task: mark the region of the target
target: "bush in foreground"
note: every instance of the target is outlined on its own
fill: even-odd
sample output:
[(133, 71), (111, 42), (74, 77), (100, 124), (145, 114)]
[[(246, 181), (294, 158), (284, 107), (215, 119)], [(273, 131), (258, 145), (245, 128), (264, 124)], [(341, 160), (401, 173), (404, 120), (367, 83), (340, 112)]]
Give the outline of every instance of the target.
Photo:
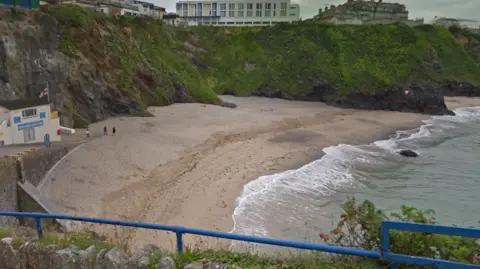
[[(371, 250), (379, 250), (381, 246), (380, 225), (383, 220), (389, 220), (427, 224), (437, 224), (434, 210), (421, 210), (414, 207), (402, 206), (400, 213), (393, 213), (389, 216), (382, 211), (377, 209), (369, 200), (365, 201), (359, 204), (354, 197), (343, 205), (344, 214), (341, 215), (341, 219), (336, 228), (332, 231), (331, 236), (320, 234), (324, 241), (332, 244), (350, 247), (354, 247)], [(391, 231), (391, 241), (390, 251), (394, 253), (417, 256), (468, 263), (480, 264), (478, 258), (480, 251), (480, 243), (473, 238), (424, 233), (400, 231)]]

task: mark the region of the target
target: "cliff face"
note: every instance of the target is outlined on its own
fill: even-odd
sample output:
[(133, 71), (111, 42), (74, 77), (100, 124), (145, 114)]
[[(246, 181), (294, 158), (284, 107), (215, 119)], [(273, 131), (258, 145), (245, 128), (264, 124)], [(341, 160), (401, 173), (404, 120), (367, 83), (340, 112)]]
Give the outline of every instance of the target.
[(176, 102), (194, 102), (219, 103), (216, 93), (242, 96), (257, 95), (290, 99), (323, 101), (332, 105), (352, 108), (393, 110), (437, 114), (449, 114), (443, 99), (444, 94), (480, 96), (480, 66), (475, 60), (475, 45), (461, 45), (447, 29), (429, 26), (412, 28), (399, 24), (367, 26), (335, 26), (308, 22), (264, 28), (225, 28), (215, 27), (171, 28), (153, 20), (123, 17), (117, 18), (67, 5), (52, 5), (40, 12), (14, 12), (2, 9), (0, 52), (0, 98), (35, 98), (49, 82), (53, 104), (62, 113), (64, 125), (80, 127), (112, 115), (142, 113), (148, 105), (167, 105)]
[(60, 53), (56, 50), (59, 44), (59, 30), (56, 21), (52, 18), (40, 13), (33, 13), (26, 16), (21, 12), (13, 12), (12, 10), (0, 8), (0, 32), (1, 36), (0, 43), (0, 98), (4, 99), (27, 98), (32, 98), (40, 93), (46, 85), (47, 81), (55, 82), (50, 85), (53, 93), (58, 93), (65, 84), (66, 76), (70, 67), (69, 62), (69, 58)]

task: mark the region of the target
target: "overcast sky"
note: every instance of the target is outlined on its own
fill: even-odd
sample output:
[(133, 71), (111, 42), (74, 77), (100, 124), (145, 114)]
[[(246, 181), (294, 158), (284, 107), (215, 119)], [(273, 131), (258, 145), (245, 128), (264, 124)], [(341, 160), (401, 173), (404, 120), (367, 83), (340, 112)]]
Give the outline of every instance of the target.
[[(432, 20), (434, 16), (475, 19), (480, 20), (480, 0), (395, 0), (387, 0), (383, 2), (397, 2), (405, 4), (410, 12), (410, 18), (424, 17), (426, 21)], [(312, 17), (318, 13), (318, 9), (323, 7), (327, 4), (340, 4), (346, 2), (346, 0), (292, 0), (292, 2), (300, 4), (301, 15), (304, 20)], [(147, 0), (166, 8), (168, 12), (175, 12), (175, 0)]]

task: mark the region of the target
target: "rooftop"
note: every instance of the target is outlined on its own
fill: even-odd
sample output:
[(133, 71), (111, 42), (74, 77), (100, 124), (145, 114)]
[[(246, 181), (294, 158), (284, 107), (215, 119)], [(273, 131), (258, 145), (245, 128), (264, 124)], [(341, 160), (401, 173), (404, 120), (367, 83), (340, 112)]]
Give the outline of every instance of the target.
[(15, 110), (24, 108), (40, 106), (49, 104), (47, 99), (31, 99), (27, 100), (0, 100), (0, 107), (2, 107), (8, 110)]

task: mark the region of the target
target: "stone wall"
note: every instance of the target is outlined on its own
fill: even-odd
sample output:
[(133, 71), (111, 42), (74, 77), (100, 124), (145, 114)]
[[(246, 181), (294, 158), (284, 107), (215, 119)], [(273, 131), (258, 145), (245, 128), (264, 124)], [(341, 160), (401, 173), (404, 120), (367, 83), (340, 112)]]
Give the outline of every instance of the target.
[[(16, 158), (12, 157), (2, 157), (0, 160), (0, 211), (18, 211), (17, 196), (17, 186), (16, 184), (18, 179), (17, 166)], [(16, 224), (16, 219), (9, 217), (0, 217), (0, 225), (12, 225)]]
[(26, 153), (19, 158), (20, 163), (21, 167), (22, 173), (21, 177), (22, 181), (27, 181), (36, 186), (39, 184), (46, 173), (63, 157), (73, 148), (77, 145), (67, 145), (69, 146), (60, 147), (44, 148), (40, 150), (33, 151)]

